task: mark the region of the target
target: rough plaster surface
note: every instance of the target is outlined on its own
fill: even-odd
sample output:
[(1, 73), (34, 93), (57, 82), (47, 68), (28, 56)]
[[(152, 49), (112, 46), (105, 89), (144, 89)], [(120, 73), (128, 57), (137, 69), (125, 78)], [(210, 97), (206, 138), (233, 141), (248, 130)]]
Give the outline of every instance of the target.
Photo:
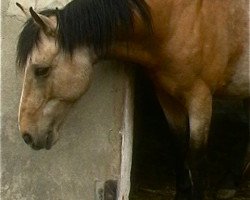
[[(121, 65), (113, 62), (106, 62), (98, 64), (95, 68), (94, 80), (90, 89), (85, 96), (76, 103), (68, 116), (61, 132), (61, 138), (55, 146), (49, 151), (44, 150), (38, 151), (31, 150), (23, 141), (17, 129), (17, 115), (19, 98), (21, 90), (21, 77), (16, 71), (14, 62), (15, 58), (15, 47), (17, 40), (17, 36), (21, 29), (22, 23), (14, 15), (16, 16), (13, 5), (14, 1), (2, 1), (2, 54), (1, 77), (2, 81), (1, 90), (2, 94), (1, 99), (1, 104), (2, 108), (1, 113), (2, 130), (1, 135), (1, 155), (2, 159), (1, 166), (1, 199), (12, 200), (42, 200), (46, 199), (61, 200), (94, 200), (94, 187), (95, 181), (104, 181), (110, 179), (119, 179), (120, 175), (120, 167), (121, 157), (120, 157), (122, 137), (119, 132), (122, 126), (124, 97), (126, 89), (126, 76)], [(20, 1), (28, 5), (36, 2), (40, 6), (39, 1), (25, 0)], [(45, 5), (52, 5), (54, 1), (47, 1), (41, 0)], [(67, 1), (59, 1), (64, 3)]]

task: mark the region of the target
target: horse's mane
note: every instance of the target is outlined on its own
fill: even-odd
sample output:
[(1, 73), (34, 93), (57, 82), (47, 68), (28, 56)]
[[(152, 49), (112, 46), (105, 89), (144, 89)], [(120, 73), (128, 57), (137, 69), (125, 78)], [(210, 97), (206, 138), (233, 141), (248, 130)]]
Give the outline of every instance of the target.
[[(75, 48), (85, 45), (94, 49), (97, 54), (104, 54), (116, 38), (116, 33), (119, 31), (123, 31), (126, 33), (133, 31), (133, 18), (134, 12), (138, 13), (144, 21), (146, 26), (151, 30), (151, 18), (149, 9), (144, 0), (73, 0), (62, 9), (60, 10), (45, 10), (40, 13), (49, 16), (53, 15), (57, 16), (58, 26), (57, 25), (58, 37), (58, 45), (67, 53), (72, 54)], [(23, 29), (19, 37), (17, 48), (17, 64), (20, 66), (24, 66), (30, 53), (32, 52), (34, 46), (38, 44), (40, 38), (39, 37), (40, 27), (30, 18), (25, 24)]]

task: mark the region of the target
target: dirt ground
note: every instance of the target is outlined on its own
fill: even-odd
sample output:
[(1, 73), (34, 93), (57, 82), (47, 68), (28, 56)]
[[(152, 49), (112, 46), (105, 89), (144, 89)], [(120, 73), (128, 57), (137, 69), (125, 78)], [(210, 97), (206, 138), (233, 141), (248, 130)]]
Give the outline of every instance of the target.
[[(136, 85), (135, 110), (135, 127), (132, 174), (132, 184), (130, 200), (172, 200), (175, 193), (174, 187), (175, 183), (173, 162), (174, 156), (171, 147), (171, 140), (169, 134), (168, 125), (166, 121), (156, 98), (152, 91), (152, 87), (144, 76), (137, 75)], [(209, 183), (209, 193), (212, 197), (218, 188), (224, 183), (228, 174), (233, 174), (235, 180), (238, 186), (238, 190), (234, 200), (250, 200), (250, 177), (241, 177), (241, 170), (244, 164), (245, 153), (247, 146), (246, 140), (249, 135), (249, 121), (244, 112), (245, 111), (242, 102), (232, 101), (223, 101), (219, 100), (214, 102), (214, 107), (208, 151), (209, 161), (208, 169)], [(250, 151), (248, 155), (250, 160)]]

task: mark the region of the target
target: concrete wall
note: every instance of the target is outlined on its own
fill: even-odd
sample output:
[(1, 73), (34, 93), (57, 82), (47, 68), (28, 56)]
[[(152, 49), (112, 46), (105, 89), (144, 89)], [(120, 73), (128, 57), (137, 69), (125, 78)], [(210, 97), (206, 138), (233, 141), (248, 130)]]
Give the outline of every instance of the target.
[[(24, 143), (17, 129), (17, 119), (18, 105), (21, 88), (21, 80), (15, 69), (15, 48), (17, 41), (17, 37), (23, 23), (20, 11), (14, 5), (15, 1), (2, 1), (2, 52), (1, 79), (2, 83), (1, 88), (1, 120), (2, 124), (1, 141), (1, 199), (12, 200), (43, 200), (48, 199), (59, 200), (91, 200), (95, 199), (95, 183), (99, 181), (105, 181), (111, 179), (119, 180), (121, 176), (126, 176), (125, 184), (129, 184), (129, 178), (126, 174), (121, 175), (121, 162), (131, 159), (128, 157), (122, 158), (121, 153), (121, 146), (122, 140), (131, 143), (131, 138), (122, 138), (122, 134), (132, 129), (124, 119), (128, 120), (132, 110), (124, 110), (125, 103), (131, 103), (126, 95), (130, 94), (128, 87), (129, 81), (123, 67), (119, 64), (112, 62), (105, 62), (95, 66), (95, 71), (94, 80), (90, 89), (74, 106), (63, 127), (61, 133), (61, 137), (58, 143), (49, 151), (44, 150), (38, 151), (34, 151)], [(65, 3), (67, 1), (29, 1), (25, 0), (20, 2), (32, 3), (36, 2), (39, 8), (46, 4), (46, 6), (60, 3)], [(122, 185), (119, 189), (128, 193), (130, 187)], [(129, 175), (129, 165), (123, 171)], [(130, 151), (123, 146), (123, 151)], [(39, 2), (45, 3), (41, 6)]]

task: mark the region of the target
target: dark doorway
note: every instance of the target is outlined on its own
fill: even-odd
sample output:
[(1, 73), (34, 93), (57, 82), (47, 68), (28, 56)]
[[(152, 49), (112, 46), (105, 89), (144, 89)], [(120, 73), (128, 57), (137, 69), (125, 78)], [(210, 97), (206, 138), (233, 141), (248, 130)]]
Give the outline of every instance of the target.
[[(153, 86), (145, 75), (139, 69), (136, 73), (135, 90), (135, 115), (134, 128), (133, 159), (131, 179), (131, 189), (130, 200), (160, 200), (173, 199), (175, 191), (174, 190), (175, 181), (174, 168), (174, 155), (171, 146), (171, 139), (167, 122), (156, 97), (153, 90)], [(210, 138), (209, 143), (209, 159), (210, 157), (209, 176), (213, 185), (218, 186), (228, 172), (234, 171), (237, 176), (239, 173), (239, 169), (244, 157), (246, 142), (245, 142), (249, 132), (248, 120), (244, 114), (244, 109), (241, 102), (231, 101), (225, 104), (224, 101), (215, 101)], [(237, 194), (238, 200), (250, 200), (250, 181), (245, 181)]]

